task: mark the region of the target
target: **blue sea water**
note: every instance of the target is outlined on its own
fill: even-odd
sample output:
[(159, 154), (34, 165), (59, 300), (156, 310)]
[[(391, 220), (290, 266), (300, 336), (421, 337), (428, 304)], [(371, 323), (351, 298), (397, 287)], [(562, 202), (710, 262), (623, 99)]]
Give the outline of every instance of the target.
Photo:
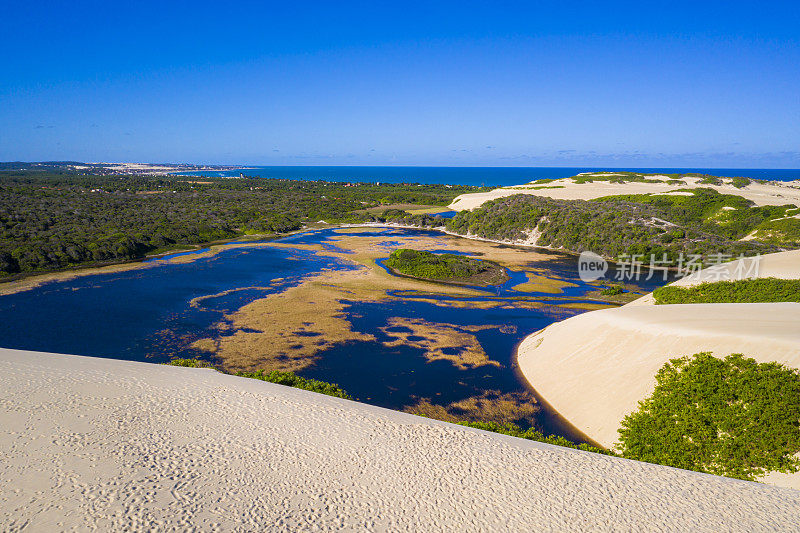
[(343, 182), (422, 183), (429, 184), (446, 184), (480, 186), (505, 186), (521, 184), (544, 178), (555, 179), (573, 176), (582, 172), (628, 170), (650, 173), (702, 173), (725, 177), (741, 176), (750, 178), (783, 181), (800, 180), (800, 169), (732, 169), (690, 168), (629, 168), (619, 169), (599, 167), (425, 167), (403, 166), (256, 166), (233, 171), (187, 172), (175, 173), (183, 175), (224, 176), (238, 176), (242, 174), (253, 177), (304, 180), (319, 180)]

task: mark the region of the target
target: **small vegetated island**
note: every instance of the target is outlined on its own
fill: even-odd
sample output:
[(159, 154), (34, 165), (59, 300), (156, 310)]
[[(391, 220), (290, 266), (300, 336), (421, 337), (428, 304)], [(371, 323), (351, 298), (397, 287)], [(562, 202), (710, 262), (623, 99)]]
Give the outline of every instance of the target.
[(510, 279), (504, 268), (496, 263), (448, 253), (437, 254), (427, 251), (421, 251), (409, 249), (398, 249), (391, 253), (385, 264), (390, 270), (397, 274), (423, 279), (456, 284), (487, 286), (498, 285)]

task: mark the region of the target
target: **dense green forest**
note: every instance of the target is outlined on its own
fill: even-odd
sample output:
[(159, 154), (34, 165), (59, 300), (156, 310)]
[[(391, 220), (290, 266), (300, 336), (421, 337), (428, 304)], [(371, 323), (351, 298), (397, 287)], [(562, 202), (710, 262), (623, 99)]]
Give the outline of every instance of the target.
[(686, 469), (748, 480), (754, 480), (769, 471), (792, 472), (800, 471), (800, 460), (795, 456), (800, 450), (800, 371), (775, 363), (758, 363), (737, 353), (720, 360), (704, 352), (690, 357), (671, 360), (660, 369), (656, 376), (657, 385), (651, 396), (640, 402), (638, 410), (626, 416), (621, 424), (619, 449), (624, 457)]
[(468, 234), (484, 238), (509, 241), (525, 240), (534, 235), (538, 236), (537, 244), (578, 252), (590, 250), (607, 257), (615, 258), (623, 254), (666, 255), (674, 261), (680, 254), (725, 254), (729, 256), (748, 255), (778, 251), (778, 245), (793, 247), (793, 241), (763, 243), (755, 240), (739, 241), (743, 237), (770, 222), (772, 218), (794, 213), (796, 206), (756, 207), (749, 201), (737, 196), (720, 194), (712, 189), (695, 189), (693, 194), (684, 196), (650, 195), (609, 196), (590, 201), (574, 200), (559, 200), (529, 195), (515, 195), (491, 201), (472, 211), (462, 211), (446, 222), (447, 229), (460, 234)]
[[(363, 208), (395, 203), (447, 205), (456, 195), (483, 189), (475, 187), (409, 184), (349, 184), (332, 182), (267, 179), (191, 178), (181, 176), (88, 176), (72, 173), (0, 172), (0, 276), (55, 270), (78, 265), (116, 262), (138, 259), (152, 253), (251, 234), (280, 233), (300, 228), (303, 224), (323, 220), (330, 222), (356, 222), (375, 219), (370, 215), (355, 213)], [(420, 214), (418, 225), (431, 218)]]
[[(65, 171), (56, 165), (44, 170), (0, 171), (0, 278), (88, 265), (136, 260), (155, 253), (253, 234), (276, 234), (294, 230), (315, 222), (391, 222), (418, 227), (443, 228), (455, 233), (505, 241), (527, 240), (537, 235), (537, 244), (574, 252), (590, 250), (613, 259), (623, 254), (666, 255), (673, 261), (680, 254), (754, 255), (800, 246), (800, 209), (790, 205), (759, 207), (738, 196), (721, 194), (711, 189), (695, 189), (686, 195), (634, 195), (603, 197), (592, 201), (560, 200), (521, 194), (491, 201), (470, 212), (464, 210), (451, 219), (390, 208), (392, 204), (447, 206), (458, 194), (482, 191), (486, 188), (447, 185), (348, 183), (270, 179), (151, 176), (88, 175)], [(586, 176), (579, 179), (646, 180), (652, 179), (631, 172), (621, 176)], [(379, 215), (374, 208), (388, 206)]]
[(656, 304), (726, 303), (788, 302), (800, 302), (800, 280), (791, 280), (771, 278), (759, 278), (740, 280), (705, 283), (690, 287), (668, 286), (657, 288), (653, 294)]

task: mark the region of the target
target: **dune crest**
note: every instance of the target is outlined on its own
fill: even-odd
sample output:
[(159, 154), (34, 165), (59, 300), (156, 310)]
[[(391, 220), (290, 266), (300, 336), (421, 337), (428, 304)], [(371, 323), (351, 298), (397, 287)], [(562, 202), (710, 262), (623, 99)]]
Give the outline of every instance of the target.
[(65, 530), (72, 528), (109, 530), (292, 530), (316, 528), (320, 530), (546, 530), (670, 529), (720, 531), (797, 530), (800, 526), (800, 492), (567, 449), (471, 429), (300, 390), (201, 369), (180, 368), (134, 362), (0, 349), (0, 445), (4, 458), (0, 465), (0, 529)]

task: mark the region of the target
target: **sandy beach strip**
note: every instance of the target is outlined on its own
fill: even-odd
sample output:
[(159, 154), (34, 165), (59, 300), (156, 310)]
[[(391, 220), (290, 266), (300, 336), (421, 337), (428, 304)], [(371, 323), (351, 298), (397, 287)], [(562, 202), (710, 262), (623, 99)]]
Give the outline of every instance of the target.
[(384, 530), (467, 531), (490, 530), (597, 530), (790, 531), (800, 529), (800, 492), (663, 467), (520, 440), (259, 381), (225, 375), (206, 369), (191, 369), (105, 359), (0, 349), (0, 530), (54, 531), (71, 529), (128, 530)]

